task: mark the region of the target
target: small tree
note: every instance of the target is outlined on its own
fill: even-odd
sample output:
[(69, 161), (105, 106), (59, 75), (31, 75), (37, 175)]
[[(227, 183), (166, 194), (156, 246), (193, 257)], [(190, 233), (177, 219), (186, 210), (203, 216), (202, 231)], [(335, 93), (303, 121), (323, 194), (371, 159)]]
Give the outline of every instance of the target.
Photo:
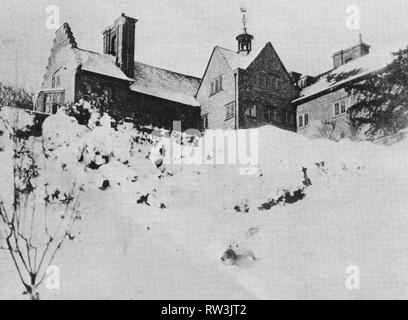
[(352, 82), (347, 86), (346, 90), (355, 96), (358, 101), (349, 109), (350, 121), (353, 129), (356, 131), (366, 128), (365, 135), (370, 138), (392, 134), (400, 130), (408, 127), (408, 49), (404, 49), (394, 53), (394, 60), (382, 70), (378, 72), (370, 74), (361, 81)]
[(41, 171), (37, 164), (38, 154), (33, 153), (33, 147), (29, 148), (27, 140), (18, 137), (16, 125), (12, 135), (14, 147), (13, 164), (13, 197), (8, 205), (4, 201), (4, 199), (0, 199), (0, 247), (9, 252), (20, 279), (25, 289), (25, 293), (29, 295), (32, 300), (39, 300), (39, 294), (38, 289), (45, 279), (48, 268), (66, 240), (73, 240), (78, 233), (78, 224), (81, 219), (79, 212), (79, 189), (74, 182), (68, 189), (63, 190), (54, 184), (41, 177)]

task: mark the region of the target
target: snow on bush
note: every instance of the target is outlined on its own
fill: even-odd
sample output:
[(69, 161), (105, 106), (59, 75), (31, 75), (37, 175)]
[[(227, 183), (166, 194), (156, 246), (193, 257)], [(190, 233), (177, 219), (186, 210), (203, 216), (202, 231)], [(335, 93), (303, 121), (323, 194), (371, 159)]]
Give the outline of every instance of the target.
[[(143, 242), (146, 252), (159, 255), (152, 236), (146, 236), (142, 231), (151, 232), (154, 227), (158, 230), (155, 236), (164, 234), (171, 253), (172, 247), (182, 248), (185, 259), (210, 270), (217, 269), (214, 282), (218, 281), (220, 270), (258, 298), (292, 297), (296, 291), (303, 298), (310, 297), (309, 286), (317, 286), (327, 279), (334, 279), (342, 285), (345, 267), (369, 248), (380, 248), (385, 243), (391, 247), (405, 239), (407, 219), (402, 209), (407, 207), (408, 143), (406, 139), (390, 147), (364, 142), (341, 141), (337, 143), (324, 139), (310, 139), (298, 134), (267, 126), (257, 129), (257, 162), (252, 164), (248, 174), (248, 165), (239, 163), (216, 164), (216, 153), (224, 147), (216, 144), (206, 148), (207, 139), (215, 138), (208, 133), (202, 136), (192, 136), (175, 132), (156, 131), (152, 128), (136, 128), (131, 124), (120, 124), (113, 130), (109, 116), (95, 116), (88, 126), (78, 125), (74, 118), (59, 113), (48, 117), (43, 126), (43, 137), (32, 140), (40, 151), (44, 146), (47, 156), (43, 170), (54, 180), (62, 179), (60, 173), (73, 176), (84, 185), (84, 190), (92, 195), (91, 204), (99, 204), (93, 209), (95, 229), (113, 213), (129, 222), (129, 229), (134, 223), (137, 232), (127, 238), (126, 246), (136, 246), (132, 239), (136, 237)], [(368, 254), (361, 262), (366, 269), (380, 256), (386, 261), (389, 252), (376, 250), (372, 255)], [(7, 169), (10, 156), (5, 149), (0, 155), (1, 165)], [(1, 190), (7, 190), (4, 184), (11, 171), (1, 170), (0, 175)], [(106, 223), (101, 229), (122, 235), (122, 230)], [(325, 293), (332, 297), (337, 289), (329, 284)], [(120, 251), (119, 241), (111, 244), (114, 252)], [(168, 269), (175, 272), (176, 264), (169, 259)], [(299, 283), (298, 279), (312, 279), (310, 283)], [(7, 145), (7, 134), (3, 134), (0, 138)], [(366, 277), (375, 277), (377, 270)], [(408, 261), (403, 260), (400, 265), (408, 265)], [(229, 134), (220, 130), (220, 136)], [(3, 124), (0, 130), (7, 131)]]

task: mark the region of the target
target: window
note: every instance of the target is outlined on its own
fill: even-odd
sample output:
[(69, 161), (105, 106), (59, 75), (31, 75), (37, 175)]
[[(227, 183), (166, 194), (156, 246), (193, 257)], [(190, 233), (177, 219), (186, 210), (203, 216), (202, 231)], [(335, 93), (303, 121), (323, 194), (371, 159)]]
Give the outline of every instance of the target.
[(277, 79), (275, 83), (275, 87), (278, 92), (281, 88), (281, 80), (279, 79)]
[(302, 115), (300, 115), (298, 119), (299, 119), (298, 124), (299, 128), (301, 128), (305, 127), (309, 125), (309, 115), (310, 114), (306, 113)]
[(276, 108), (272, 107), (271, 108), (267, 108), (265, 114), (265, 120), (271, 122), (276, 123), (278, 120), (278, 110)]
[(211, 82), (211, 86), (210, 95), (214, 95), (223, 90), (222, 76), (219, 76)]
[(207, 113), (206, 115), (202, 116), (202, 123), (203, 129), (207, 129), (209, 128), (208, 115)]
[(267, 88), (267, 79), (266, 75), (259, 75), (259, 86), (262, 88)]
[(61, 69), (57, 70), (52, 76), (52, 88), (57, 88), (61, 86), (60, 75), (60, 71)]
[(340, 110), (342, 114), (346, 113), (346, 100), (342, 100), (340, 104), (341, 110)]
[(116, 55), (116, 35), (112, 37), (111, 42), (111, 53), (112, 55)]
[(268, 89), (274, 89), (275, 85), (274, 84), (275, 80), (273, 76), (269, 76), (268, 79)]
[(65, 100), (65, 90), (55, 90), (44, 92), (44, 106), (39, 110), (42, 112), (55, 114), (57, 112), (58, 108), (64, 104)]
[(269, 108), (267, 106), (264, 110), (264, 120), (269, 122), (270, 120), (271, 122), (272, 114), (272, 108)]
[(340, 104), (341, 103), (337, 102), (333, 105), (335, 105), (335, 116), (339, 115), (340, 113)]
[(226, 120), (230, 119), (231, 118), (235, 117), (235, 102), (232, 102), (226, 105)]
[(261, 81), (260, 86), (266, 88), (270, 90), (274, 90), (278, 91), (281, 89), (282, 85), (282, 80), (277, 78), (277, 76), (274, 76), (270, 75), (272, 76), (267, 76), (265, 79), (265, 85), (263, 86)]
[(343, 99), (334, 103), (334, 115), (337, 116), (341, 115), (346, 113), (347, 110), (346, 105), (346, 99)]
[(253, 105), (253, 106), (246, 109), (245, 114), (245, 115), (255, 118), (257, 117), (257, 109), (256, 105)]

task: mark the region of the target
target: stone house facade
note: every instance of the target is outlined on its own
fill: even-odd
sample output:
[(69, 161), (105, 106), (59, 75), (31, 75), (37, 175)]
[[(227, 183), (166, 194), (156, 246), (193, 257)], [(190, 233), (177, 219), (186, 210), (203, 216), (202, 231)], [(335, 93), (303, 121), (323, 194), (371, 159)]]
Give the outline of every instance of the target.
[[(216, 45), (201, 79), (141, 63), (134, 60), (135, 42), (135, 28), (137, 20), (122, 14), (112, 25), (103, 31), (103, 54), (79, 48), (69, 25), (65, 24), (57, 31), (41, 89), (36, 98), (35, 111), (48, 114), (53, 113), (63, 104), (89, 98), (93, 95), (108, 98), (121, 114), (141, 124), (172, 129), (175, 121), (180, 121), (182, 129), (243, 129), (271, 125), (287, 130), (307, 134), (312, 124), (316, 122), (332, 124), (332, 138), (339, 139), (352, 135), (348, 120), (347, 109), (354, 104), (355, 98), (347, 94), (345, 87), (352, 81), (360, 81), (368, 74), (379, 71), (391, 61), (390, 51), (372, 55), (369, 47), (360, 36), (358, 44), (337, 52), (333, 56), (333, 69), (315, 77), (294, 72), (288, 72), (274, 48), (270, 42), (253, 51), (253, 36), (248, 33), (245, 25), (242, 33), (236, 37), (239, 50), (233, 51)], [(332, 76), (341, 76), (336, 81)]]
[(135, 28), (136, 20), (122, 14), (111, 27), (103, 31), (103, 54), (90, 51), (79, 48), (69, 25), (65, 23), (57, 31), (44, 77), (42, 88), (36, 97), (35, 111), (48, 114), (56, 112), (59, 107), (67, 103), (76, 102), (81, 99), (89, 99), (92, 95), (109, 99), (122, 115), (133, 119), (142, 125), (151, 125), (168, 129), (172, 129), (174, 121), (181, 121), (182, 129), (199, 128), (200, 124), (200, 107), (194, 97), (201, 79), (191, 76), (185, 75), (134, 61), (135, 35)]
[(258, 127), (269, 123), (295, 132), (295, 109), (290, 103), (297, 95), (296, 87), (270, 42), (257, 50), (252, 51), (253, 36), (245, 31), (237, 37), (238, 53), (218, 46), (213, 52), (202, 80), (198, 78), (147, 65), (134, 60), (135, 36), (135, 27), (137, 20), (122, 14), (112, 25), (103, 31), (103, 55), (79, 48), (69, 25), (65, 24), (57, 31), (42, 86), (42, 90), (38, 93), (35, 108), (37, 112), (54, 113), (64, 103), (75, 102), (81, 99), (89, 99), (91, 95), (104, 96), (113, 101), (119, 112), (128, 117), (135, 119), (141, 124), (148, 124), (171, 129), (174, 121), (181, 121), (182, 129), (193, 128), (203, 129), (210, 128), (228, 128), (232, 129)]

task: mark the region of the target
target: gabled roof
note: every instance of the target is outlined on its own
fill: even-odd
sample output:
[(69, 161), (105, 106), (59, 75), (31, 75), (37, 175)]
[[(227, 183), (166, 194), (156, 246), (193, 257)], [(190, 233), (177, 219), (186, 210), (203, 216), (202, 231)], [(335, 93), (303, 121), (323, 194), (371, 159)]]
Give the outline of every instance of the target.
[(231, 50), (224, 48), (218, 46), (216, 47), (226, 60), (228, 64), (231, 68), (233, 70), (240, 68), (241, 69), (247, 69), (250, 65), (260, 54), (267, 44), (263, 45), (265, 46), (260, 47), (255, 50), (252, 51), (247, 55), (240, 54)]
[(214, 47), (214, 48), (209, 59), (205, 70), (203, 76), (197, 89), (197, 94), (200, 89), (202, 82), (204, 79), (209, 67), (215, 52), (216, 51), (220, 52), (220, 53), (224, 58), (228, 65), (233, 71), (237, 69), (247, 69), (269, 43), (255, 50), (251, 51), (249, 55), (243, 55), (229, 49), (224, 48), (219, 46)]
[(110, 55), (102, 54), (77, 48), (73, 48), (82, 70), (122, 80), (131, 82), (130, 90), (144, 94), (179, 103), (196, 107), (200, 106), (194, 97), (197, 91), (200, 82), (199, 78), (186, 75), (159, 68), (138, 62), (135, 62), (135, 79), (127, 77), (119, 67), (115, 63), (115, 57)]
[(194, 98), (200, 83), (200, 79), (195, 77), (185, 75), (145, 64), (139, 62), (135, 62), (135, 78), (134, 83), (131, 85), (130, 90), (172, 101), (192, 106), (199, 107), (200, 105)]
[[(380, 71), (393, 61), (393, 57), (392, 53), (396, 52), (400, 49), (406, 48), (408, 41), (404, 43), (374, 49), (369, 54), (354, 60), (335, 69), (324, 73), (318, 77), (317, 81), (311, 85), (304, 88), (300, 93), (300, 97), (293, 101), (293, 102), (298, 104), (307, 99), (308, 100), (318, 95), (323, 95), (327, 91), (334, 90), (354, 80), (356, 80), (369, 74)], [(341, 80), (337, 81), (333, 80), (330, 83), (327, 78), (328, 75), (342, 75)]]

